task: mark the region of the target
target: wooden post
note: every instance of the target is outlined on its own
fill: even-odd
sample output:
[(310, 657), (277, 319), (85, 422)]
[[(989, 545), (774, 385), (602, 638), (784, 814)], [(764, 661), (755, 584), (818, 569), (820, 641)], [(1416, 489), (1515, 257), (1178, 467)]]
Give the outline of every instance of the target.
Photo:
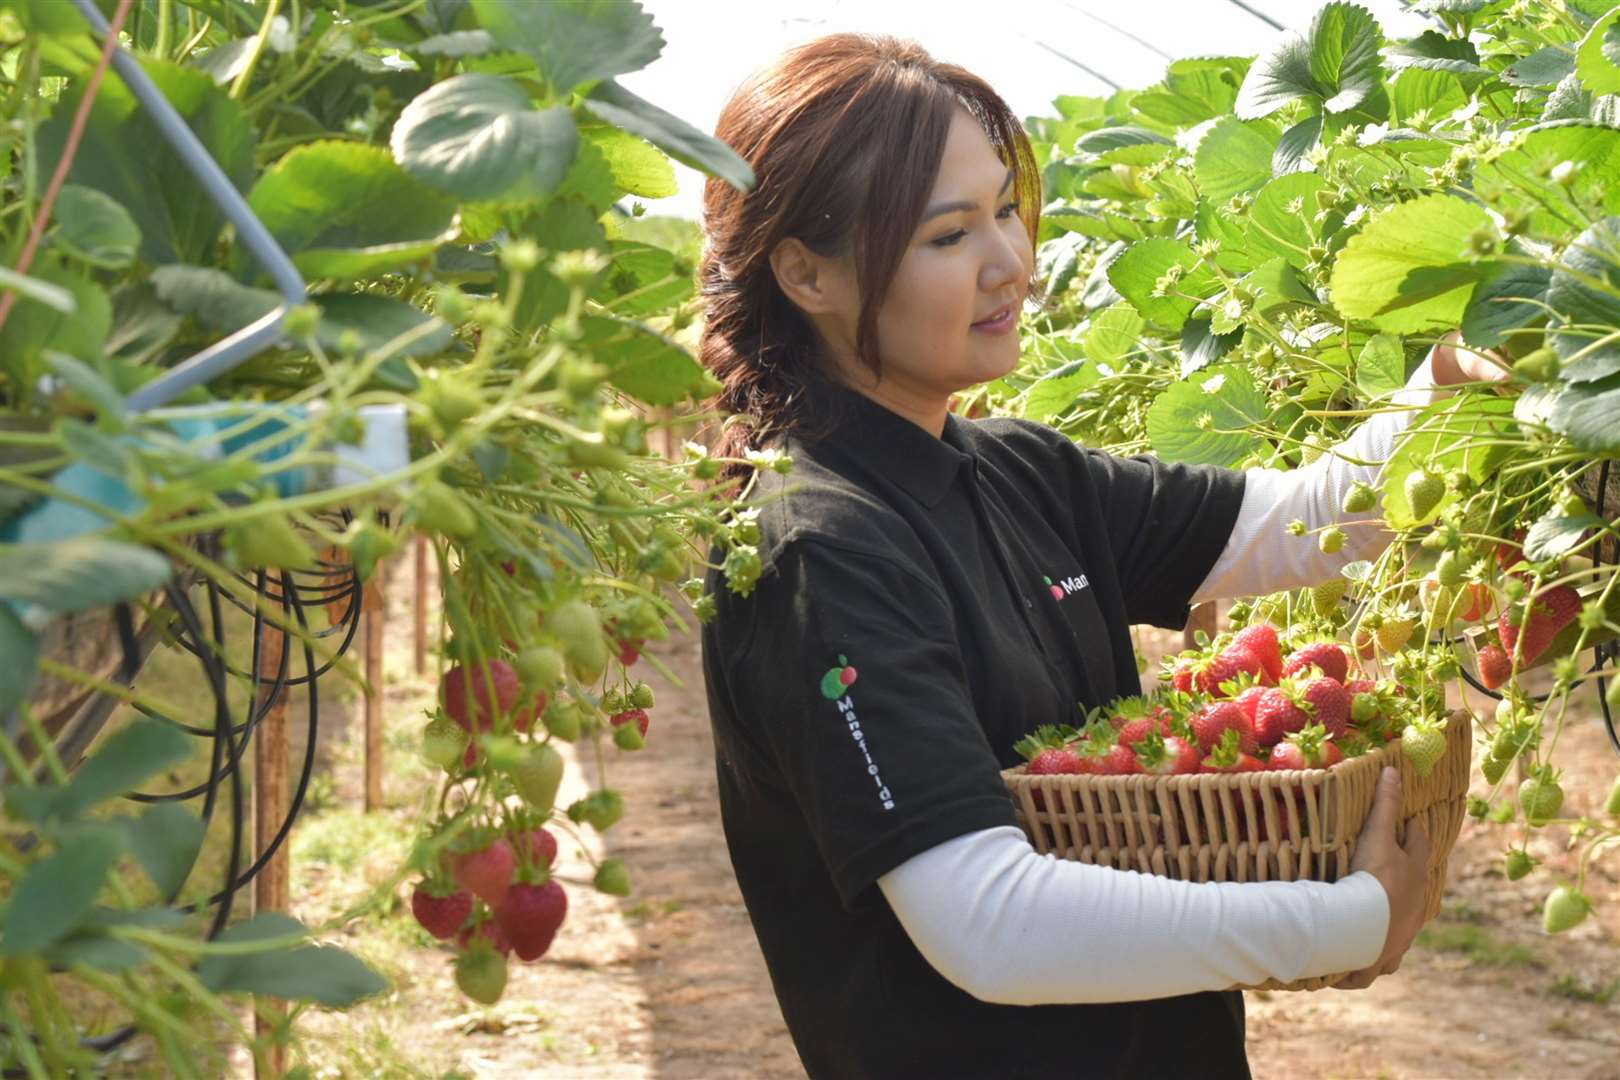
[(383, 640), (386, 617), (385, 602), (385, 565), (380, 561), (365, 586), (362, 616), (364, 623), (364, 657), (365, 677), (368, 688), (364, 702), (365, 748), (364, 766), (365, 780), (365, 795), (364, 808), (368, 812), (382, 808), (383, 731), (382, 716), (383, 670)]
[(427, 645), (427, 617), (428, 595), (427, 581), (428, 567), (428, 553), (426, 537), (418, 533), (413, 542), (414, 564), (413, 646), (414, 656), (414, 669), (417, 676), (425, 674)]
[(1217, 614), (1215, 602), (1203, 602), (1192, 607), (1188, 621), (1183, 632), (1183, 648), (1188, 649), (1197, 649), (1196, 632), (1201, 629), (1211, 638), (1215, 636), (1217, 625)]
[[(258, 726), (254, 740), (254, 857), (268, 849), (286, 815), (289, 803), (288, 742), (286, 723), (286, 693), (279, 694)], [(254, 879), (254, 912), (287, 911), (290, 899), (290, 844), (284, 843)], [(265, 624), (258, 668), (260, 683), (259, 708), (263, 709), (280, 668), (287, 645), (286, 632)], [(258, 998), (255, 1002), (255, 1035), (261, 1039), (275, 1028), (275, 1015), (286, 1015), (286, 1002), (276, 998)], [(270, 1074), (262, 1080), (284, 1076), (288, 1066), (285, 1044), (274, 1045), (264, 1059)]]

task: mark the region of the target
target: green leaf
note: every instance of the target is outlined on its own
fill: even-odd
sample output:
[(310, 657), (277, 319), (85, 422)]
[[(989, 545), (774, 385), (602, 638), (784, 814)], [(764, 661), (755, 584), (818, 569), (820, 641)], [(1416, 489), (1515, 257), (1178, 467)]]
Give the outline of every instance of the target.
[(1311, 74), (1324, 96), (1323, 109), (1328, 112), (1343, 112), (1362, 104), (1382, 82), (1382, 68), (1379, 51), (1383, 43), (1382, 33), (1374, 17), (1365, 9), (1354, 3), (1329, 3), (1317, 11), (1309, 33)]
[(0, 602), (0, 720), (6, 718), (19, 703), (27, 699), (37, 674), (39, 643), (35, 635), (23, 625), (9, 607)]
[(1566, 385), (1558, 383), (1538, 384), (1526, 388), (1519, 400), (1516, 415), (1528, 421), (1543, 423), (1554, 432), (1566, 438), (1578, 450), (1608, 454), (1620, 450), (1620, 373), (1596, 381)]
[(1466, 263), (1467, 239), (1477, 230), (1494, 228), (1483, 208), (1451, 195), (1431, 194), (1397, 205), (1381, 213), (1347, 242), (1334, 267), (1330, 283), (1334, 306), (1347, 318), (1369, 320), (1381, 330), (1400, 333), (1455, 327), (1462, 319), (1477, 281), (1495, 269), (1495, 265)]
[(1390, 102), (1393, 122), (1398, 125), (1408, 125), (1420, 111), (1425, 113), (1431, 121), (1442, 119), (1466, 105), (1469, 97), (1457, 75), (1451, 72), (1414, 68), (1408, 68), (1399, 74), (1390, 86)]
[(88, 610), (136, 597), (169, 581), (173, 569), (167, 558), (153, 550), (124, 542), (94, 537), (77, 537), (48, 544), (17, 546), (0, 549), (0, 598), (38, 605), (59, 612)]
[(727, 145), (625, 89), (609, 78), (593, 88), (582, 103), (590, 111), (603, 120), (642, 138), (663, 150), (676, 160), (693, 168), (724, 180), (739, 190), (746, 191), (754, 187), (755, 177), (751, 166)]
[[(148, 111), (142, 108), (120, 79), (109, 77), (102, 83), (69, 174), (72, 183), (99, 190), (125, 209), (140, 232), (140, 260), (151, 265), (209, 261), (225, 218), (213, 200), (207, 196), (179, 155), (170, 149)], [(142, 67), (238, 189), (245, 189), (254, 174), (256, 127), (237, 104), (203, 72), (156, 61), (142, 61)], [(51, 118), (39, 129), (38, 159), (51, 163), (63, 158), (68, 131), (83, 93), (83, 83), (75, 79), (52, 109)]]
[(1531, 325), (1546, 314), (1545, 304), (1552, 272), (1546, 266), (1509, 264), (1496, 276), (1481, 284), (1465, 312), (1461, 325), (1464, 341), (1474, 348), (1493, 348), (1512, 341), (1515, 336), (1512, 332)]
[(1575, 70), (1585, 88), (1596, 95), (1620, 93), (1620, 8), (1615, 8), (1594, 23), (1577, 47)]
[(1226, 354), (1242, 340), (1243, 334), (1241, 327), (1226, 333), (1218, 334), (1212, 331), (1210, 318), (1191, 318), (1183, 325), (1180, 341), (1181, 356), (1180, 375), (1185, 378), (1213, 364)]
[(1259, 448), (1260, 438), (1249, 428), (1265, 421), (1270, 413), (1264, 395), (1247, 370), (1238, 365), (1217, 365), (1200, 372), (1191, 379), (1172, 383), (1150, 406), (1145, 420), (1153, 451), (1166, 461), (1233, 467)]
[(1524, 87), (1553, 87), (1575, 71), (1576, 58), (1568, 47), (1547, 46), (1515, 62), (1498, 74), (1500, 79), (1510, 85)]
[(1098, 163), (1144, 165), (1163, 159), (1167, 154), (1175, 151), (1174, 141), (1158, 132), (1137, 126), (1126, 126), (1101, 128), (1083, 135), (1075, 142), (1075, 154), (1092, 159)]
[[(1107, 279), (1144, 317), (1170, 331), (1178, 331), (1196, 306), (1196, 298), (1206, 297), (1215, 291), (1219, 282), (1208, 269), (1200, 266), (1197, 254), (1185, 243), (1167, 238), (1155, 237), (1134, 243), (1108, 267)], [(1172, 291), (1160, 296), (1154, 296), (1156, 284), (1173, 266), (1182, 269), (1183, 275)]]
[(65, 314), (58, 306), (35, 303), (20, 304), (14, 307), (0, 331), (0, 367), (11, 375), (14, 386), (31, 388), (44, 368), (43, 354), (47, 348), (92, 361), (101, 355), (111, 326), (111, 304), (104, 290), (93, 281), (54, 263), (54, 253), (51, 262), (33, 267), (31, 280), (71, 297), (72, 314)]
[(559, 97), (581, 83), (637, 71), (656, 60), (664, 47), (663, 37), (653, 21), (634, 0), (551, 0), (545, 3), (514, 4), (506, 0), (472, 0), (479, 24), (505, 48), (521, 51), (532, 57)]
[(701, 399), (717, 391), (717, 384), (698, 362), (673, 341), (637, 323), (608, 317), (588, 316), (581, 320), (584, 332), (581, 345), (590, 349), (598, 361), (609, 367), (609, 381), (616, 387), (650, 405), (673, 405), (687, 399)]
[(401, 46), (402, 50), (413, 55), (455, 57), (470, 56), (480, 56), (500, 48), (500, 44), (486, 29), (453, 31), (428, 37), (416, 42)]
[(1279, 177), (1305, 170), (1308, 166), (1308, 155), (1321, 145), (1321, 139), (1324, 128), (1324, 114), (1317, 113), (1309, 116), (1290, 127), (1278, 140), (1271, 164), (1271, 171)]
[(1296, 304), (1319, 306), (1318, 298), (1299, 278), (1295, 270), (1284, 259), (1277, 257), (1263, 263), (1241, 279), (1243, 284), (1255, 295), (1254, 307), (1257, 312), (1266, 313), (1281, 307)]
[(1074, 282), (1080, 266), (1080, 256), (1087, 246), (1082, 235), (1077, 233), (1066, 233), (1041, 245), (1037, 252), (1036, 263), (1036, 278), (1045, 283), (1045, 288), (1054, 296), (1060, 295), (1069, 289)]
[(1308, 250), (1319, 241), (1314, 220), (1317, 193), (1327, 188), (1327, 183), (1314, 173), (1295, 173), (1276, 178), (1265, 185), (1256, 196), (1248, 211), (1250, 247), (1258, 258), (1280, 257), (1297, 269), (1303, 269), (1310, 260)]
[(98, 411), (105, 422), (114, 427), (122, 427), (126, 412), (123, 399), (118, 390), (91, 366), (71, 356), (47, 349), (42, 356), (48, 370)]
[(484, 74), (463, 74), (439, 83), (412, 100), (402, 112), (391, 136), (391, 149), (400, 166), (419, 181), (468, 201), (481, 200), (528, 201), (542, 198), (562, 183), (574, 161), (580, 139), (571, 113), (566, 107), (535, 110), (528, 91), (514, 79)]
[[(382, 271), (429, 257), (437, 246), (456, 235), (457, 203), (413, 178), (381, 148), (348, 142), (324, 141), (292, 149), (258, 179), (247, 201), (303, 274), (315, 278), (350, 278), (374, 276)], [(245, 252), (237, 258), (239, 269), (251, 262)]]
[[(362, 350), (376, 350), (405, 332), (431, 322), (436, 327), (396, 353), (399, 357), (434, 355), (449, 346), (453, 334), (449, 326), (401, 300), (374, 294), (328, 293), (310, 298), (323, 312), (315, 337), (324, 348), (336, 350), (347, 329), (359, 333)], [(243, 285), (222, 271), (204, 267), (168, 266), (153, 272), (152, 282), (160, 299), (175, 311), (191, 316), (204, 326), (217, 331), (233, 331), (260, 318), (280, 305), (281, 299), (275, 292)]]
[[(272, 951), (234, 955), (206, 954), (196, 969), (201, 983), (213, 992), (242, 992), (343, 1007), (388, 989), (385, 981), (353, 955), (333, 946), (295, 946)], [(266, 912), (226, 930), (215, 940), (222, 944), (239, 944), (284, 937), (308, 931), (299, 921), (280, 913)]]
[(1201, 194), (1214, 201), (1224, 201), (1237, 194), (1257, 189), (1271, 179), (1273, 154), (1277, 146), (1278, 134), (1276, 127), (1265, 121), (1244, 122), (1233, 115), (1218, 120), (1200, 142), (1196, 153), (1194, 171)]
[(32, 864), (13, 891), (0, 926), (0, 955), (17, 955), (47, 949), (78, 927), (91, 910), (110, 873), (123, 853), (123, 833), (114, 826), (97, 823), (81, 825), (72, 832), (71, 841), (65, 835), (54, 853)]
[(129, 849), (144, 869), (161, 896), (168, 897), (178, 892), (195, 863), (203, 841), (205, 829), (201, 819), (176, 802), (152, 804), (138, 819), (127, 819)]
[[(1529, 234), (1567, 238), (1572, 223), (1591, 220), (1593, 203), (1602, 206), (1606, 214), (1620, 213), (1620, 130), (1587, 121), (1584, 105), (1578, 119), (1543, 125), (1517, 136), (1515, 145), (1490, 162), (1482, 161), (1476, 172), (1476, 189), (1502, 192), (1492, 205), (1501, 212), (1516, 211), (1528, 215)], [(1551, 170), (1565, 160), (1580, 166), (1562, 183), (1551, 178)]]
[(1620, 297), (1615, 296), (1620, 284), (1620, 216), (1598, 221), (1570, 243), (1553, 273), (1546, 299), (1555, 316), (1551, 321), (1551, 340), (1564, 363), (1562, 377), (1565, 382), (1581, 383), (1598, 380), (1620, 371), (1620, 342), (1611, 339), (1620, 335)]
[(624, 193), (650, 199), (658, 199), (673, 196), (678, 192), (674, 171), (668, 158), (656, 148), (641, 138), (614, 127), (595, 126), (581, 131), (581, 137), (602, 153), (617, 187)]
[(1377, 334), (1368, 340), (1358, 357), (1356, 365), (1356, 385), (1362, 396), (1369, 401), (1379, 401), (1404, 388), (1407, 377), (1404, 347), (1400, 337), (1389, 334)]
[(132, 264), (140, 245), (140, 230), (127, 210), (115, 200), (98, 190), (70, 183), (62, 188), (53, 212), (56, 228), (51, 237), (52, 243), (66, 254), (102, 269), (124, 269)]
[(22, 299), (42, 304), (63, 315), (72, 315), (76, 309), (75, 297), (70, 290), (35, 277), (21, 274), (9, 268), (0, 266), (0, 289), (15, 290)]
[(1138, 348), (1144, 324), (1141, 314), (1128, 303), (1120, 302), (1098, 311), (1092, 316), (1081, 343), (1084, 357), (1094, 363), (1114, 367)]
[(1589, 530), (1601, 528), (1607, 523), (1593, 513), (1588, 512), (1577, 516), (1567, 516), (1551, 514), (1535, 522), (1527, 532), (1524, 543), (1524, 555), (1527, 560), (1538, 562), (1561, 557), (1579, 544), (1584, 533)]
[(46, 785), (12, 790), (7, 797), (8, 805), (41, 826), (52, 819), (71, 821), (100, 802), (129, 793), (151, 776), (191, 755), (191, 738), (172, 724), (140, 717), (107, 737), (96, 751), (71, 776), (67, 785)]
[(1233, 110), (1238, 117), (1251, 120), (1264, 117), (1296, 101), (1321, 98), (1313, 76), (1310, 46), (1298, 35), (1288, 35), (1256, 58), (1243, 82)]
[(58, 0), (3, 0), (0, 4), (0, 10), (9, 10), (13, 12), (24, 30), (33, 34), (80, 35), (85, 33), (88, 27), (81, 14), (71, 5), (63, 4)]
[(1044, 375), (1025, 390), (1018, 402), (1022, 417), (1044, 423), (1069, 408), (1081, 391), (1098, 380), (1099, 374), (1095, 364), (1087, 360), (1074, 360)]

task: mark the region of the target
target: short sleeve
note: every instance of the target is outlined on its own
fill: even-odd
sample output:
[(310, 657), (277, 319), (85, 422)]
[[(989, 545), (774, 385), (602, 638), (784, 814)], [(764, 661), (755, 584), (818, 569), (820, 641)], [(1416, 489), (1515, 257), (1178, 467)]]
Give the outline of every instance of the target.
[(748, 644), (724, 663), (734, 712), (799, 808), (843, 903), (853, 910), (880, 876), (923, 850), (967, 832), (1017, 823), (999, 764), (976, 717), (948, 603), (938, 585), (897, 559), (838, 547), (816, 538), (801, 538), (782, 549), (750, 600), (753, 627)]
[(1223, 551), (1241, 510), (1245, 478), (1239, 470), (1166, 463), (1151, 455), (1123, 458), (1085, 449), (1086, 481), (1097, 502), (1095, 511), (1105, 522), (1129, 621), (1171, 628), (1185, 626), (1191, 599)]

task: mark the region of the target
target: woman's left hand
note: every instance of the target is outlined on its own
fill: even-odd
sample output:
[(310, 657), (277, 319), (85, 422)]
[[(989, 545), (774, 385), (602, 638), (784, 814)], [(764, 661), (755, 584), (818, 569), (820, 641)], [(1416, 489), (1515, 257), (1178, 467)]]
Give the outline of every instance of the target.
[(1512, 375), (1512, 362), (1495, 351), (1471, 349), (1464, 344), (1459, 330), (1452, 330), (1433, 349), (1431, 369), (1436, 386), (1444, 387), (1469, 382), (1502, 382)]

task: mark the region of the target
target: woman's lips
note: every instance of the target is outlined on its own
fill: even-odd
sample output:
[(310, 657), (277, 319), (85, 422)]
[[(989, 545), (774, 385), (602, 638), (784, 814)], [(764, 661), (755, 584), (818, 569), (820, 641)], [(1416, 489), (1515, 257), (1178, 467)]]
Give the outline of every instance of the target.
[(1008, 306), (998, 318), (972, 324), (971, 329), (981, 332), (993, 334), (1003, 334), (1008, 332), (1016, 325), (1017, 317), (1017, 311), (1016, 306)]

